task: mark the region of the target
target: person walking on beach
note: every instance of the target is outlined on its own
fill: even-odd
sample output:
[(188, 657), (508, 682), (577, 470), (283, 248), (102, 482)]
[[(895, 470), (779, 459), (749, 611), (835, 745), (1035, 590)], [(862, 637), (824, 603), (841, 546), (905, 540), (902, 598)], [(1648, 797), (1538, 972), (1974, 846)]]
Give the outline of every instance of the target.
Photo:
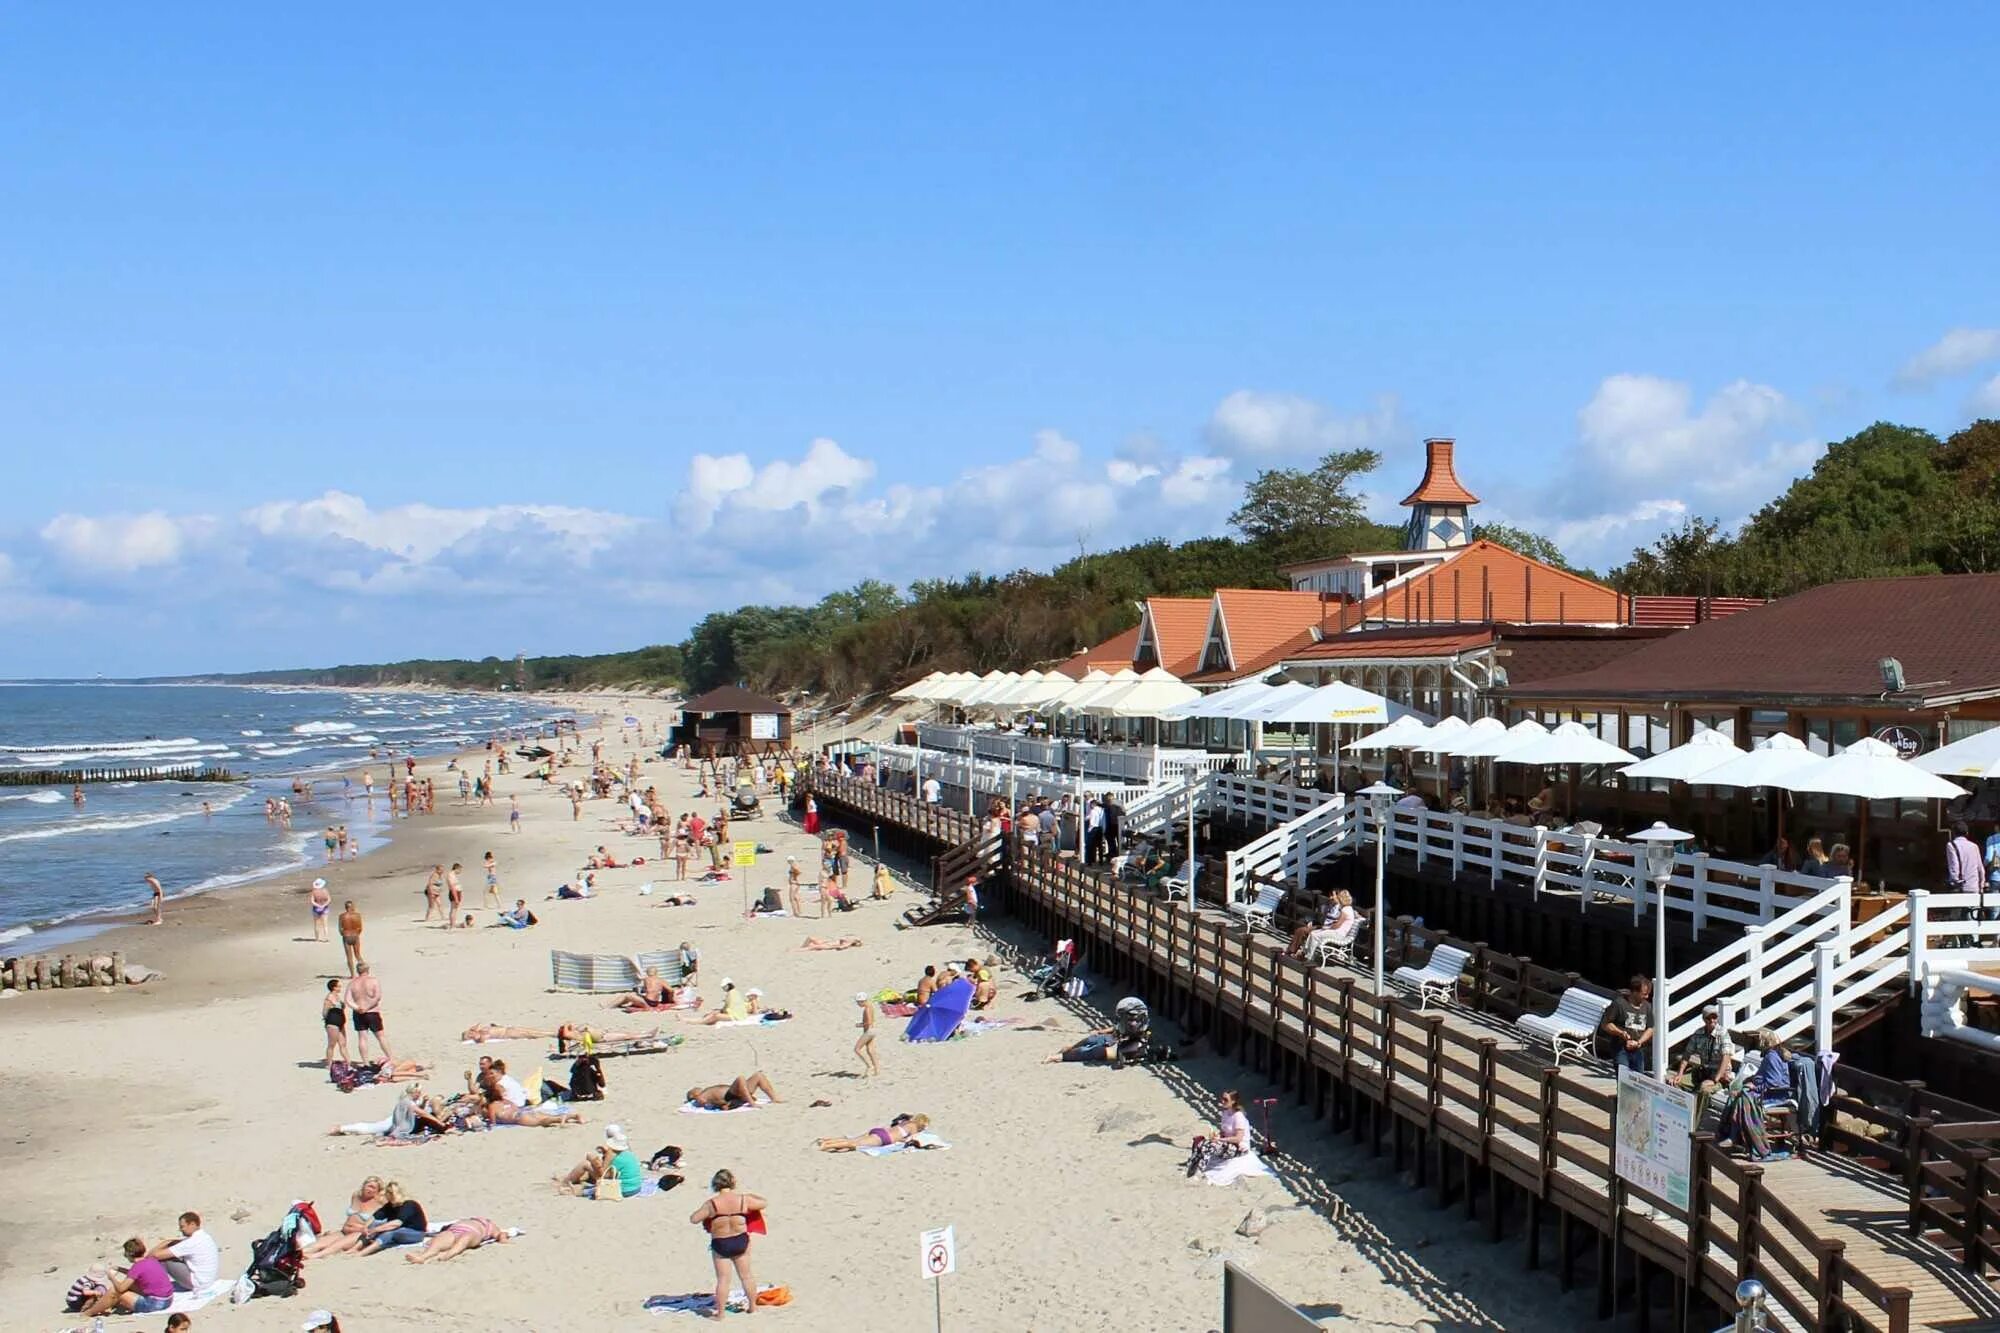
[(326, 1045), (325, 1060), (329, 1067), (336, 1058), (343, 1063), (351, 1063), (346, 1033), (345, 984), (340, 978), (329, 978), (321, 1009), (321, 1020), (325, 1031)]
[(426, 902), (426, 912), (420, 923), (427, 922), (440, 911), (441, 903), (441, 895), (444, 872), (442, 862), (433, 866), (428, 874), (424, 885), (423, 892)]
[(349, 975), (353, 976), (367, 966), (362, 960), (361, 945), (363, 926), (363, 918), (356, 905), (351, 899), (344, 903), (344, 909), (338, 920), (338, 925)]
[(342, 860), (354, 860), (358, 855), (358, 838), (352, 835), (345, 824), (339, 824), (337, 828), (337, 839)]
[(363, 770), (362, 779), (365, 801), (372, 805), (373, 789), (373, 781), (372, 770)]
[(323, 831), (323, 841), (324, 863), (329, 865), (335, 862), (336, 856), (337, 837), (334, 826), (328, 824)]
[(345, 998), (352, 1015), (355, 1037), (355, 1053), (365, 1060), (367, 1052), (367, 1036), (372, 1035), (384, 1061), (393, 1063), (395, 1058), (387, 1042), (380, 1008), (382, 997), (380, 983), (371, 974), (369, 964), (362, 962), (357, 965), (356, 976), (346, 987)]
[(510, 796), (509, 827), (509, 833), (518, 834), (521, 830), (521, 811), (518, 796)]
[(499, 889), (497, 871), (497, 861), (493, 852), (489, 849), (484, 856), (485, 892), (485, 903), (486, 907), (499, 908), (502, 904)]
[(722, 1319), (730, 1291), (732, 1266), (748, 1303), (747, 1313), (755, 1313), (756, 1290), (749, 1257), (751, 1217), (762, 1214), (769, 1206), (761, 1196), (738, 1190), (731, 1170), (718, 1170), (711, 1179), (712, 1195), (690, 1216), (690, 1222), (706, 1229), (716, 1277), (715, 1310), (711, 1318)]
[(143, 878), (151, 893), (152, 918), (147, 924), (156, 926), (163, 923), (163, 911), (164, 895), (161, 883), (155, 874), (149, 872)]
[(323, 942), (328, 941), (326, 919), (330, 911), (330, 894), (325, 878), (316, 878), (312, 881), (309, 900), (314, 941)]
[(859, 1023), (861, 1034), (854, 1046), (855, 1053), (862, 1061), (866, 1077), (880, 1076), (881, 1071), (876, 1051), (876, 1027), (877, 1010), (867, 993), (856, 993), (854, 998), (861, 1011)]
[(449, 910), (446, 917), (445, 929), (452, 929), (459, 916), (462, 903), (462, 886), (460, 880), (460, 871), (463, 863), (454, 862), (446, 876), (445, 881)]

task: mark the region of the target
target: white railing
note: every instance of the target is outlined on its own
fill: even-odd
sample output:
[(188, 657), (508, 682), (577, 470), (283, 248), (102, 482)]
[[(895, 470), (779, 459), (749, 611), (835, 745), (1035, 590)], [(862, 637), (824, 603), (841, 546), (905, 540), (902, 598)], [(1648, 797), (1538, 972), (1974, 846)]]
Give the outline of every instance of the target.
[(1348, 845), (1354, 832), (1354, 806), (1337, 795), (1228, 854), (1227, 862), (1227, 892), (1233, 902), (1249, 894), (1254, 877), (1276, 878), (1304, 887), (1312, 867), (1334, 857)]
[(1209, 777), (1213, 813), (1235, 821), (1280, 827), (1314, 810), (1329, 799), (1329, 794), (1314, 789), (1260, 780), (1236, 773), (1216, 772)]
[(1197, 815), (1207, 808), (1209, 790), (1207, 781), (1190, 782), (1184, 779), (1177, 782), (1156, 786), (1134, 799), (1122, 801), (1124, 808), (1123, 831), (1128, 835), (1146, 834), (1151, 835), (1184, 827), (1192, 809)]
[(1677, 1045), (1700, 1026), (1700, 1009), (1712, 1002), (1729, 1010), (1721, 1016), (1729, 1030), (1759, 1027), (1775, 1006), (1782, 1007), (1790, 990), (1802, 983), (1810, 990), (1815, 967), (1814, 947), (1823, 943), (1839, 948), (1849, 938), (1851, 881), (1842, 878), (1768, 922), (1747, 925), (1742, 937), (1667, 980), (1669, 1047)]

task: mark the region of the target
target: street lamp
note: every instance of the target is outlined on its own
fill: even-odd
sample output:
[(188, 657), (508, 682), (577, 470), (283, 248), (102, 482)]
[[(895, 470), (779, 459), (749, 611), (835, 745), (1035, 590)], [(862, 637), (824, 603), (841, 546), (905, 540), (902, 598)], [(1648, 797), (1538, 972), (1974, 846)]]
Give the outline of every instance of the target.
[(1669, 1051), (1668, 1016), (1669, 999), (1666, 954), (1666, 907), (1668, 886), (1677, 856), (1677, 846), (1695, 835), (1670, 827), (1662, 821), (1656, 821), (1649, 827), (1632, 835), (1632, 840), (1644, 844), (1646, 873), (1654, 888), (1654, 950), (1655, 954), (1651, 1045), (1650, 1060), (1654, 1077), (1664, 1080)]
[(1384, 993), (1384, 956), (1386, 929), (1385, 882), (1385, 852), (1391, 803), (1403, 793), (1387, 783), (1378, 782), (1355, 793), (1366, 800), (1368, 808), (1375, 820), (1375, 895), (1372, 954), (1375, 992), (1378, 996)]

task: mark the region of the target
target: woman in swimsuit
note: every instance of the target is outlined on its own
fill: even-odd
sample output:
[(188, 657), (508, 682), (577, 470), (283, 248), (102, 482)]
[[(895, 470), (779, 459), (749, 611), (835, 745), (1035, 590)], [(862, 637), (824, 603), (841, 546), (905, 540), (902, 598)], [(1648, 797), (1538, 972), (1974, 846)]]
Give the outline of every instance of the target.
[(516, 1106), (500, 1095), (496, 1074), (481, 1086), (486, 1096), (485, 1115), (491, 1125), (516, 1125), (530, 1127), (546, 1127), (583, 1123), (583, 1116), (578, 1112), (552, 1114)]
[(800, 947), (805, 950), (843, 950), (863, 946), (863, 941), (857, 937), (845, 937), (837, 939), (814, 936), (808, 936)]
[(378, 1176), (369, 1176), (353, 1194), (344, 1220), (339, 1231), (321, 1237), (303, 1252), (305, 1258), (312, 1259), (355, 1250), (363, 1243), (368, 1223), (373, 1220), (374, 1212), (384, 1201), (384, 1181)]
[(674, 1008), (676, 998), (673, 986), (659, 976), (657, 967), (649, 966), (635, 991), (618, 996), (606, 1002), (606, 1006), (626, 1010), (661, 1010)]
[(351, 1063), (347, 1039), (343, 979), (333, 978), (328, 981), (321, 1012), (326, 1038), (325, 1063), (330, 1066), (336, 1058), (343, 1063)]
[(871, 1147), (888, 1147), (907, 1142), (927, 1129), (929, 1122), (926, 1115), (899, 1115), (886, 1127), (876, 1127), (859, 1136), (848, 1138), (829, 1137), (816, 1140), (819, 1151), (834, 1153), (851, 1151)]
[(421, 1249), (407, 1255), (407, 1261), (416, 1264), (452, 1258), (468, 1250), (490, 1243), (506, 1243), (510, 1238), (507, 1232), (488, 1219), (475, 1217), (454, 1221), (429, 1238)]
[(314, 941), (323, 942), (328, 940), (326, 919), (330, 909), (330, 895), (324, 878), (315, 878), (312, 883), (309, 901), (310, 905)]
[(754, 1314), (756, 1290), (749, 1257), (749, 1216), (767, 1211), (769, 1203), (760, 1196), (739, 1190), (732, 1172), (725, 1169), (716, 1172), (711, 1181), (712, 1195), (691, 1215), (690, 1222), (706, 1229), (716, 1276), (715, 1309), (712, 1318), (722, 1319), (728, 1298), (732, 1266)]
[(755, 1104), (756, 1095), (762, 1093), (772, 1104), (782, 1101), (762, 1071), (756, 1071), (749, 1075), (739, 1077), (728, 1084), (689, 1088), (686, 1101), (695, 1106), (712, 1110), (730, 1110)]

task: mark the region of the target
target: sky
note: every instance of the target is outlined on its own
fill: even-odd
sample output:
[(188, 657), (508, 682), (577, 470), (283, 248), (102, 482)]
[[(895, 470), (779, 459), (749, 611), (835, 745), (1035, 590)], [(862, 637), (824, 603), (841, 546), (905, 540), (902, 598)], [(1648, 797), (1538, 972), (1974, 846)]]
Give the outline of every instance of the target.
[(1429, 435), (1453, 436), (1481, 516), (1546, 532), (1574, 559), (1605, 569), (1690, 514), (1739, 522), (1836, 440), (1880, 418), (1947, 432), (2000, 409), (2000, 159), (1989, 87), (2000, 9), (1973, 4), (1643, 9), (1595, 6), (1177, 6), (1086, 6), (632, 6), (246, 10), (239, 6), (9, 6), (0, 22), (0, 676), (179, 673), (445, 656), (608, 651), (677, 639), (702, 614), (747, 602), (810, 601), (839, 586), (1048, 565), (1139, 539), (1221, 532), (1249, 476), (1345, 447), (1379, 448), (1370, 507), (1392, 521)]

